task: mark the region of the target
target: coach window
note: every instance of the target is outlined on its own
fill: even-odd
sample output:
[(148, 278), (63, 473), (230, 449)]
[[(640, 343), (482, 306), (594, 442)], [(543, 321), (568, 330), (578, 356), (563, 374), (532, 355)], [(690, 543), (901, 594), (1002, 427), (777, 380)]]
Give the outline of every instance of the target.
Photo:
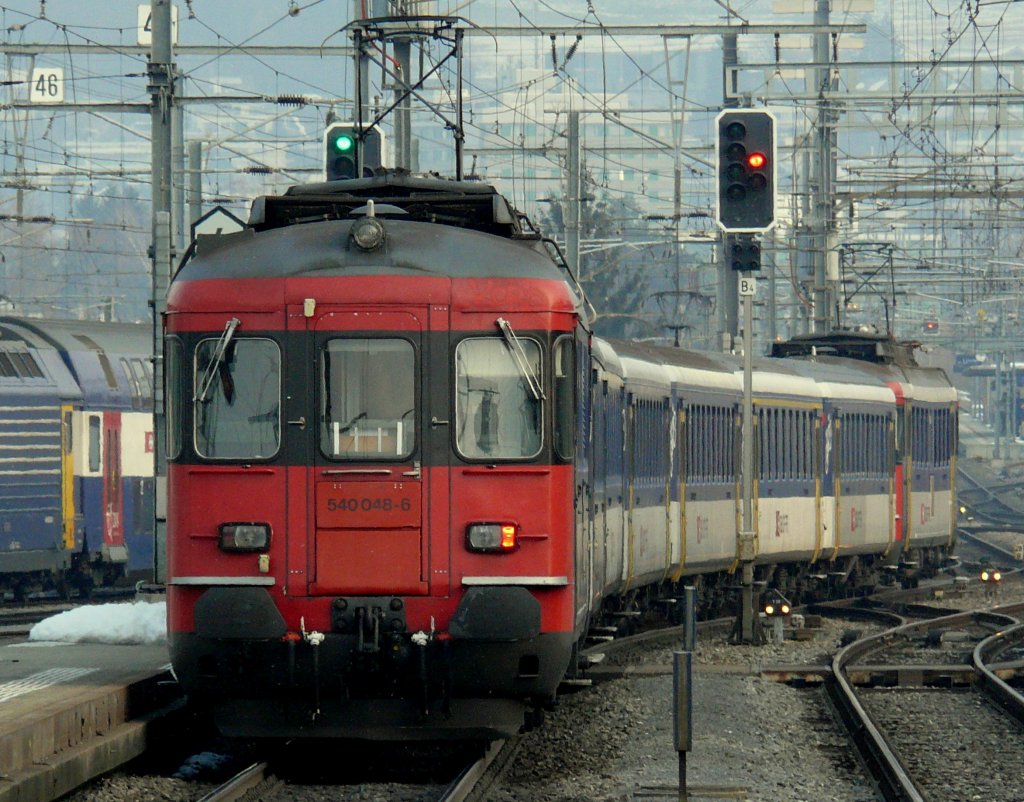
[(575, 427), (574, 412), (576, 407), (575, 390), (575, 344), (572, 336), (564, 336), (557, 340), (553, 348), (554, 396), (554, 444), (556, 453), (562, 460), (571, 460), (574, 455), (574, 441)]
[(515, 355), (504, 339), (487, 337), (466, 339), (457, 346), (455, 356), (456, 389), (455, 428), (457, 449), (462, 456), (470, 459), (487, 460), (532, 458), (540, 452), (542, 425), (542, 396), (534, 381), (541, 375), (541, 351), (537, 341), (523, 337), (515, 338), (522, 349)]
[(193, 393), (195, 401), (194, 411), (196, 452), (203, 458), (235, 460), (264, 459), (274, 457), (280, 447), (280, 431), (281, 359), (279, 346), (272, 340), (260, 338), (236, 338), (227, 340), (223, 337), (201, 340), (196, 349)]
[(101, 461), (101, 420), (99, 416), (91, 415), (88, 420), (88, 455), (89, 471), (94, 473), (100, 471)]
[(320, 372), (321, 406), (320, 444), (324, 454), (333, 459), (354, 459), (384, 461), (404, 460), (412, 455), (415, 442), (415, 351), (411, 342), (397, 338), (340, 338), (327, 341), (321, 356)]

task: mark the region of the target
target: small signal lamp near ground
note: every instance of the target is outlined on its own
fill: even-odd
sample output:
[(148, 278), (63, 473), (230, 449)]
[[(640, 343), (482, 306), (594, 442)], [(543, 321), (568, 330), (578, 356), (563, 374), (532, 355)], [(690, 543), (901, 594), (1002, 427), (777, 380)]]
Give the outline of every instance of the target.
[(1002, 577), (1000, 570), (995, 568), (983, 568), (980, 575), (980, 579), (985, 589), (985, 594), (986, 598), (997, 596), (1000, 592)]
[(780, 643), (784, 641), (784, 627), (785, 619), (789, 617), (792, 611), (792, 606), (787, 598), (777, 590), (772, 589), (765, 592), (762, 608), (765, 615), (772, 623), (772, 627), (770, 639), (775, 642)]

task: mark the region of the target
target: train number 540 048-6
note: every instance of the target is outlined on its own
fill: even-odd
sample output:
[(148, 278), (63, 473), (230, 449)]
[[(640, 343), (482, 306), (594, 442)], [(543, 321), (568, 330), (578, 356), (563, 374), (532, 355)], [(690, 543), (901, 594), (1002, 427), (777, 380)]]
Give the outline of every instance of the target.
[(389, 512), (395, 509), (409, 511), (412, 506), (411, 500), (407, 498), (395, 499), (390, 498), (350, 497), (348, 498), (328, 498), (325, 503), (328, 510), (334, 512), (365, 512), (380, 511)]
[(321, 482), (317, 488), (316, 520), (319, 527), (347, 529), (388, 529), (418, 526), (421, 521), (421, 486), (415, 482)]

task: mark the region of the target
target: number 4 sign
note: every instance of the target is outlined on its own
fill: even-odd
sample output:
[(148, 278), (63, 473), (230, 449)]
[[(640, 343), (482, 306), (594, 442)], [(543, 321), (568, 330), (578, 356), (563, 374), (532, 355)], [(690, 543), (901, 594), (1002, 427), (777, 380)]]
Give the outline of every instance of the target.
[[(152, 46), (152, 25), (151, 4), (137, 6), (137, 43), (142, 46)], [(171, 35), (173, 44), (177, 44), (178, 14), (178, 7), (175, 5), (171, 5)]]
[(29, 96), (31, 103), (61, 103), (64, 99), (64, 72), (62, 68), (45, 67), (47, 68), (35, 68), (32, 73)]

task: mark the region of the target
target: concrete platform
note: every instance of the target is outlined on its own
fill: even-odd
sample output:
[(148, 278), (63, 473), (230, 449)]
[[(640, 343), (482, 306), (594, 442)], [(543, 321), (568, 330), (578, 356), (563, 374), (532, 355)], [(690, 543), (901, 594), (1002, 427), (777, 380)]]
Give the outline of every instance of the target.
[(141, 754), (146, 748), (148, 728), (160, 710), (175, 703), (180, 693), (170, 674), (167, 646), (129, 646), (90, 644), (53, 644), (22, 641), (0, 644), (0, 802), (41, 802), (55, 798)]

